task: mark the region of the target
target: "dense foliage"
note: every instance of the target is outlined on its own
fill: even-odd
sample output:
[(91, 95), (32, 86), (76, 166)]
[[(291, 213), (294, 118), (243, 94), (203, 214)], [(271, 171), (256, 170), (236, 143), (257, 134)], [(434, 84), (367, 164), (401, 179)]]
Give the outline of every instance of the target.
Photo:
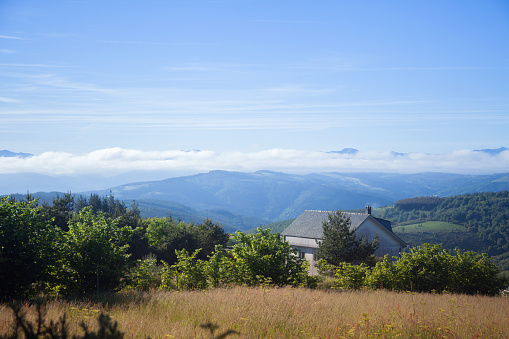
[(5, 197), (0, 199), (0, 299), (15, 296), (29, 297), (36, 292), (34, 284), (40, 281), (50, 280), (49, 272), (52, 264), (55, 260), (55, 249), (50, 245), (58, 238), (57, 229), (37, 214), (37, 201), (21, 201), (17, 202)]
[[(397, 225), (435, 220), (449, 222), (465, 226), (469, 233), (477, 235), (478, 248), (469, 248), (479, 252), (484, 252), (494, 256), (509, 252), (509, 191), (492, 193), (479, 193), (443, 198), (416, 198), (399, 201), (393, 206), (376, 210), (377, 216), (391, 221)], [(435, 201), (436, 206), (429, 209), (433, 204), (428, 204), (417, 209), (420, 201)]]
[(371, 268), (364, 264), (354, 265), (347, 263), (341, 263), (336, 266), (328, 265), (321, 263), (322, 268), (332, 271), (337, 278), (335, 287), (343, 289), (357, 289), (362, 287), (374, 289), (383, 288), (402, 291), (437, 292), (454, 292), (458, 293), (494, 295), (507, 287), (508, 281), (498, 276), (499, 269), (486, 254), (479, 255), (473, 252), (465, 252), (457, 251), (454, 255), (446, 250), (442, 250), (441, 245), (422, 244), (424, 245), (412, 248), (409, 253), (402, 253), (401, 258), (394, 260), (386, 256), (383, 261), (377, 263), (375, 267)]
[(270, 282), (278, 286), (282, 286), (291, 284), (296, 285), (303, 279), (303, 275), (307, 275), (307, 262), (303, 259), (297, 256), (297, 251), (286, 241), (278, 234), (271, 234), (270, 229), (263, 229), (259, 228), (257, 234), (245, 234), (240, 232), (236, 232), (233, 237), (238, 243), (233, 246), (232, 254), (237, 263), (240, 271), (244, 273), (243, 279), (247, 285), (255, 285), (265, 280), (270, 280)]
[[(113, 195), (102, 197), (96, 194), (91, 194), (89, 198), (80, 195), (76, 198), (74, 194), (66, 193), (61, 196), (57, 194), (52, 200), (51, 204), (45, 203), (39, 208), (38, 212), (54, 225), (64, 230), (68, 229), (68, 223), (74, 212), (78, 212), (85, 208), (90, 206), (94, 214), (101, 212), (113, 219), (118, 219), (119, 227), (128, 226), (135, 228), (140, 225), (141, 219), (139, 209), (134, 201), (130, 208), (126, 206), (125, 202), (115, 199)], [(32, 200), (29, 195), (25, 200)]]
[(355, 230), (350, 230), (351, 222), (349, 217), (340, 211), (336, 211), (328, 214), (328, 220), (324, 221), (322, 225), (323, 231), (322, 241), (318, 243), (319, 247), (317, 257), (324, 260), (329, 264), (334, 265), (338, 265), (342, 262), (346, 262), (355, 264), (364, 263), (375, 263), (374, 253), (378, 249), (379, 243), (377, 238), (370, 242), (362, 237), (358, 238)]
[(232, 285), (242, 285), (253, 286), (265, 284), (279, 286), (291, 285), (296, 286), (308, 284), (308, 263), (296, 255), (296, 251), (277, 234), (271, 234), (269, 229), (258, 229), (257, 234), (245, 234), (237, 231), (234, 236), (237, 242), (231, 252), (225, 253), (221, 245), (216, 246), (214, 251), (206, 260), (198, 259), (199, 249), (191, 254), (185, 249), (176, 252), (178, 260), (172, 266), (163, 261), (161, 289), (204, 289)]
[[(74, 295), (102, 290), (112, 290), (131, 285), (137, 288), (147, 289), (160, 283), (160, 269), (157, 257), (146, 257), (152, 253), (159, 254), (171, 264), (178, 261), (174, 251), (186, 248), (192, 251), (200, 248), (204, 259), (213, 253), (215, 245), (225, 245), (229, 237), (222, 227), (208, 219), (199, 224), (177, 223), (168, 218), (141, 220), (135, 204), (129, 208), (111, 196), (103, 198), (93, 195), (88, 199), (80, 197), (75, 204), (75, 196), (69, 193), (54, 199), (52, 205), (47, 204), (39, 205), (37, 200), (31, 200), (30, 195), (19, 201), (6, 197), (0, 199), (0, 276), (9, 278), (0, 278), (0, 299), (28, 298), (38, 293), (47, 293), (55, 295)], [(155, 283), (146, 277), (155, 278)], [(174, 253), (168, 257), (166, 253)]]
[(421, 210), (425, 210), (429, 211), (438, 206), (443, 202), (444, 198), (438, 197), (432, 196), (434, 197), (421, 197), (409, 198), (400, 200), (395, 203), (395, 207), (397, 207), (405, 211), (409, 211), (417, 209)]
[(188, 224), (184, 222), (175, 220), (171, 217), (167, 218), (151, 218), (144, 220), (143, 225), (145, 231), (145, 235), (151, 248), (157, 256), (159, 260), (164, 260), (169, 263), (174, 263), (177, 259), (176, 251), (184, 249), (191, 252), (201, 249), (197, 257), (200, 259), (205, 259), (212, 254), (216, 245), (226, 246), (229, 236), (219, 224), (213, 222), (209, 219), (204, 220), (204, 222), (197, 224), (192, 223)]
[(128, 226), (118, 227), (119, 220), (108, 217), (101, 211), (94, 215), (92, 207), (88, 206), (72, 216), (68, 224), (70, 229), (63, 234), (63, 240), (60, 248), (61, 254), (62, 276), (69, 280), (63, 287), (76, 293), (89, 293), (101, 289), (111, 289), (117, 287), (127, 267), (129, 256), (127, 252), (129, 246), (128, 243), (134, 231)]
[[(271, 234), (270, 229), (260, 230), (255, 234), (236, 233), (233, 237), (236, 243), (230, 253), (223, 250), (230, 237), (219, 224), (207, 219), (197, 224), (189, 224), (169, 218), (153, 218), (139, 221), (136, 210), (128, 209), (111, 196), (105, 199), (92, 196), (90, 200), (80, 198), (76, 204), (71, 193), (55, 199), (53, 205), (38, 205), (38, 200), (30, 200), (16, 201), (7, 197), (0, 199), (0, 275), (9, 279), (0, 279), (0, 298), (5, 300), (35, 296), (38, 292), (61, 296), (68, 296), (122, 288), (145, 290), (158, 287), (165, 289), (201, 289), (231, 284), (254, 285), (266, 283), (282, 286), (289, 284), (295, 285), (307, 281), (307, 262), (295, 255), (295, 250), (277, 234)], [(139, 252), (149, 254), (142, 257), (133, 257), (129, 250), (133, 237), (138, 237)]]

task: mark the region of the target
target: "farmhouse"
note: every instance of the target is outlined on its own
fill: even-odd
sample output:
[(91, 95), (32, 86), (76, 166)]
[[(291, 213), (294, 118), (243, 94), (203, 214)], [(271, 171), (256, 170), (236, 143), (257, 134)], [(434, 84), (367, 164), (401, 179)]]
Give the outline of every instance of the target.
[[(310, 274), (314, 275), (318, 273), (315, 267), (318, 245), (317, 241), (321, 240), (323, 231), (322, 226), (323, 222), (328, 220), (329, 211), (324, 211), (306, 210), (285, 229), (281, 234), (290, 245), (299, 251), (299, 255), (310, 263)], [(391, 256), (398, 256), (402, 248), (406, 246), (404, 242), (392, 232), (391, 221), (385, 220), (371, 216), (371, 207), (366, 207), (366, 213), (350, 213), (344, 212), (351, 220), (350, 230), (355, 230), (357, 237), (363, 237), (369, 241), (372, 241), (376, 235), (380, 243), (379, 249), (375, 252), (375, 256), (382, 257), (387, 254)]]

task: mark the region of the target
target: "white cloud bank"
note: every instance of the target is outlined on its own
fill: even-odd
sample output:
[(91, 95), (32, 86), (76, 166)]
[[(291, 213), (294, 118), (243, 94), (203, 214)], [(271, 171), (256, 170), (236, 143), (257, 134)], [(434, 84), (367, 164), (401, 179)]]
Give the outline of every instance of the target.
[(273, 149), (248, 153), (241, 152), (185, 151), (145, 151), (116, 148), (107, 148), (80, 155), (60, 152), (47, 152), (26, 158), (14, 157), (0, 157), (0, 173), (25, 173), (30, 172), (51, 175), (69, 175), (90, 174), (113, 175), (133, 171), (163, 171), (183, 173), (207, 172), (211, 170), (221, 170), (251, 172), (259, 170), (270, 170), (291, 173), (332, 172), (387, 172), (400, 173), (443, 172), (469, 174), (488, 174), (509, 172), (509, 150), (492, 155), (483, 152), (463, 150), (442, 154), (411, 153), (402, 155), (389, 152), (358, 152), (354, 154), (343, 154), (282, 149)]

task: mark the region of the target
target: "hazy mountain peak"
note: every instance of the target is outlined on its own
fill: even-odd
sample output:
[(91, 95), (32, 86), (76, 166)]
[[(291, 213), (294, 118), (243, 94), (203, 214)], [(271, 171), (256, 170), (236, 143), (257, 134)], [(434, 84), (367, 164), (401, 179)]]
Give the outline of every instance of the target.
[(25, 153), (17, 153), (6, 150), (0, 150), (0, 157), (16, 157), (25, 158), (33, 156), (33, 154)]
[(496, 155), (502, 152), (509, 150), (509, 148), (503, 147), (501, 147), (497, 149), (487, 149), (473, 150), (476, 152), (481, 152), (486, 153), (492, 155)]
[(340, 151), (330, 151), (326, 153), (341, 154), (355, 154), (359, 152), (359, 150), (352, 148), (345, 148)]

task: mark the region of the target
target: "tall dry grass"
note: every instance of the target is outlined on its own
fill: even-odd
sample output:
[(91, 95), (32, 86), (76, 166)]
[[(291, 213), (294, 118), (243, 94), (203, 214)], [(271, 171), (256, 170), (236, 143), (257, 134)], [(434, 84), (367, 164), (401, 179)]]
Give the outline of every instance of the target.
[[(220, 325), (219, 333), (231, 328), (241, 333), (239, 338), (339, 338), (343, 337), (366, 338), (418, 337), (425, 338), (509, 338), (509, 298), (443, 294), (439, 295), (389, 292), (385, 291), (361, 291), (343, 292), (287, 288), (254, 288), (237, 287), (229, 289), (216, 289), (208, 291), (168, 292), (156, 291), (148, 293), (138, 293), (134, 292), (104, 295), (95, 300), (85, 301), (51, 301), (46, 307), (48, 319), (56, 319), (65, 312), (71, 332), (80, 333), (79, 323), (83, 320), (94, 328), (96, 315), (103, 310), (119, 323), (120, 330), (126, 333), (126, 338), (207, 338), (207, 332), (200, 328), (200, 324), (210, 322)], [(0, 333), (5, 334), (11, 321), (11, 312), (5, 305), (0, 308)]]

